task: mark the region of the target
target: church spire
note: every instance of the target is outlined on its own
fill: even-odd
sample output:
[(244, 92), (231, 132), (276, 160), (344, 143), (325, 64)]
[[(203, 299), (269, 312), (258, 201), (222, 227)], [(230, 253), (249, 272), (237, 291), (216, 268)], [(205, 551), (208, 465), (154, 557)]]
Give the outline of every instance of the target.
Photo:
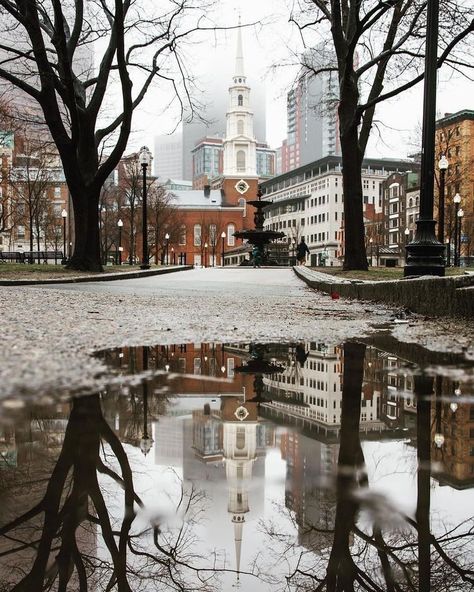
[(243, 78), (245, 77), (244, 68), (243, 52), (242, 43), (241, 20), (239, 15), (239, 20), (237, 34), (237, 42), (236, 53), (235, 70), (234, 79)]

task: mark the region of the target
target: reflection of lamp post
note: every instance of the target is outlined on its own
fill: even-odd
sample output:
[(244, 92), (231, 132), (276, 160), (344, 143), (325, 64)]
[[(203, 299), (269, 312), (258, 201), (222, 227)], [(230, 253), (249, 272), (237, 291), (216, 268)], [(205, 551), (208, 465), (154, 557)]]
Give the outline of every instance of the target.
[(165, 234), (166, 246), (166, 265), (169, 265), (169, 241), (170, 237), (169, 233), (167, 233)]
[[(142, 384), (143, 388), (143, 435), (140, 441), (140, 448), (145, 457), (151, 449), (153, 443), (153, 439), (148, 433), (148, 382), (146, 377), (145, 377)], [(143, 371), (148, 370), (148, 347), (144, 345), (143, 350)]]
[(222, 267), (226, 266), (225, 265), (224, 254), (225, 242), (226, 234), (223, 230), (222, 234), (221, 232), (222, 248), (221, 258), (222, 262)]
[(118, 248), (118, 264), (121, 265), (122, 263), (122, 251), (121, 240), (122, 232), (123, 222), (120, 218), (117, 223), (118, 229), (119, 229)]
[(445, 193), (445, 179), (446, 171), (449, 165), (448, 158), (443, 154), (439, 160), (438, 165), (440, 172), (439, 202), (438, 207), (439, 212), (438, 215), (438, 241), (444, 245), (444, 235)]
[(455, 206), (455, 210), (454, 221), (455, 225), (454, 230), (454, 259), (453, 264), (455, 267), (459, 265), (459, 261), (457, 256), (458, 234), (458, 216), (459, 206), (461, 202), (461, 197), (459, 193), (456, 193), (453, 199), (453, 202)]
[(139, 155), (139, 161), (142, 168), (143, 177), (142, 200), (142, 264), (140, 265), (141, 269), (149, 269), (148, 243), (147, 214), (147, 185), (146, 181), (147, 177), (147, 168), (151, 163), (152, 158), (151, 153), (147, 147), (143, 146), (140, 150)]
[(462, 219), (464, 215), (464, 211), (461, 207), (457, 213), (457, 218), (459, 219), (458, 226), (458, 250), (457, 248), (458, 255), (457, 259), (459, 267), (461, 264), (461, 257), (462, 235)]
[(61, 262), (62, 265), (65, 265), (67, 263), (66, 248), (66, 226), (67, 212), (64, 208), (61, 213), (61, 214), (63, 221), (63, 258)]

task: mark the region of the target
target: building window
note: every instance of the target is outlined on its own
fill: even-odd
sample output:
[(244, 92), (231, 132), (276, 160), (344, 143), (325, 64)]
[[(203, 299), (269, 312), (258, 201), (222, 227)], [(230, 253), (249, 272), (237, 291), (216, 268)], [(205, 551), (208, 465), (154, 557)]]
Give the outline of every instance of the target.
[(233, 224), (228, 224), (227, 229), (227, 246), (234, 246), (235, 244), (235, 239), (234, 235), (235, 231), (235, 225)]
[(238, 97), (238, 106), (243, 106), (243, 95), (239, 94)]
[(187, 226), (183, 225), (180, 227), (179, 240), (179, 245), (186, 245), (186, 227)]
[(243, 450), (245, 447), (245, 439), (246, 441), (245, 434), (245, 427), (241, 426), (239, 426), (238, 428), (237, 426), (236, 441), (236, 446), (237, 450)]
[(238, 120), (237, 123), (237, 131), (238, 135), (243, 135), (244, 133), (244, 124), (243, 120)]
[(236, 163), (237, 171), (242, 172), (244, 172), (246, 167), (246, 158), (245, 151), (243, 150), (238, 150), (236, 154)]
[(194, 224), (194, 246), (201, 246), (201, 226), (200, 224), (196, 224), (195, 226)]
[(243, 213), (243, 217), (247, 216), (246, 215), (246, 202), (245, 198), (239, 198), (238, 203), (239, 207), (243, 207), (244, 208)]

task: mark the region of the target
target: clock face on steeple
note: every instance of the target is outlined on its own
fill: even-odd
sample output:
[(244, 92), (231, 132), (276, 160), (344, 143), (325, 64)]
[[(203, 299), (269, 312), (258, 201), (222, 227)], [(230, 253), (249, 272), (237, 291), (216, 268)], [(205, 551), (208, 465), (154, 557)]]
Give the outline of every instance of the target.
[(235, 188), (240, 194), (243, 194), (247, 192), (249, 188), (249, 186), (247, 182), (245, 180), (241, 179), (236, 183)]
[(247, 409), (243, 406), (239, 406), (234, 413), (235, 417), (241, 421), (243, 421), (248, 417), (249, 413)]

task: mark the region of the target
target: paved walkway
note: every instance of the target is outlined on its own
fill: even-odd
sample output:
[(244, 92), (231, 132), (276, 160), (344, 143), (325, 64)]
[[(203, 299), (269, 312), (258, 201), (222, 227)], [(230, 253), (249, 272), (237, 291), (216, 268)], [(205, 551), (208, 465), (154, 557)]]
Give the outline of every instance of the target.
[(0, 304), (2, 322), (0, 396), (18, 392), (47, 393), (52, 390), (98, 388), (110, 379), (110, 372), (89, 355), (98, 350), (128, 345), (144, 345), (210, 341), (258, 341), (309, 340), (335, 343), (367, 333), (373, 325), (388, 322), (393, 315), (388, 308), (354, 301), (336, 301), (307, 287), (290, 269), (216, 269), (210, 268), (132, 280), (30, 287), (0, 287)]

